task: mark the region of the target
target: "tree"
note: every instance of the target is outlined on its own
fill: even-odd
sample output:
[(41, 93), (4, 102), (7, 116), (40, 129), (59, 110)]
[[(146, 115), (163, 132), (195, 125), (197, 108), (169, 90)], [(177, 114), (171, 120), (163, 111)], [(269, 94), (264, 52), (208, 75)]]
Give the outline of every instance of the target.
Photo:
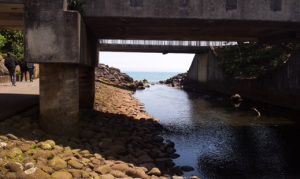
[(284, 44), (272, 45), (257, 43), (242, 43), (232, 46), (227, 46), (216, 49), (217, 56), (218, 60), (218, 65), (226, 77), (233, 78), (246, 78), (250, 79), (259, 78), (271, 73), (277, 69), (285, 63), (288, 59), (293, 50), (293, 49), (297, 48), (292, 44)]
[(4, 46), (6, 42), (6, 38), (0, 34), (0, 49)]
[[(0, 30), (0, 52), (5, 54), (8, 52), (10, 52), (15, 55), (19, 58), (21, 58), (24, 56), (23, 37), (23, 31), (11, 30)], [(1, 40), (1, 36), (5, 38)]]

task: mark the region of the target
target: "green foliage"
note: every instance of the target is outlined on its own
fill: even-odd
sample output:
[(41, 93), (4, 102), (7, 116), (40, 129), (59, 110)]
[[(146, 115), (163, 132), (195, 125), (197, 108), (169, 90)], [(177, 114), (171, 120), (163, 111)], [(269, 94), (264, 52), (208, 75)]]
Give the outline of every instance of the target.
[(272, 73), (286, 62), (295, 47), (291, 44), (269, 45), (265, 44), (253, 43), (246, 43), (233, 46), (227, 46), (216, 49), (217, 56), (218, 60), (218, 65), (226, 77), (233, 78), (246, 78), (250, 79), (259, 78)]
[(31, 145), (30, 148), (31, 149), (32, 149), (36, 148), (36, 144), (35, 143)]
[(83, 15), (84, 13), (84, 9), (83, 5), (85, 1), (86, 0), (68, 0), (68, 9), (71, 10), (75, 10), (79, 12), (79, 13)]
[(7, 42), (5, 37), (0, 34), (0, 49), (4, 46), (6, 42)]
[[(3, 42), (3, 45), (2, 46), (0, 45), (0, 50), (2, 54), (7, 54), (5, 53), (9, 52), (15, 55), (19, 58), (21, 58), (24, 56), (23, 37), (23, 31), (11, 30), (0, 30), (0, 44)], [(1, 36), (3, 36), (5, 40), (1, 41)]]

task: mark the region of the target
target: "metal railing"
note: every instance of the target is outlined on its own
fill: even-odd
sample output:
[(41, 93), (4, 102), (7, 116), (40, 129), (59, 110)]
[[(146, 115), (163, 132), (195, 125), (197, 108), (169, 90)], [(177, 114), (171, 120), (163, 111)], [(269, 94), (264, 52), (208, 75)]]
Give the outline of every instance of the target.
[(126, 45), (126, 46), (130, 45), (153, 46), (175, 46), (194, 47), (199, 47), (218, 46), (222, 46), (235, 45), (236, 43), (237, 42), (227, 41), (174, 41), (154, 40), (130, 40), (110, 39), (100, 39), (99, 42), (101, 46), (101, 44), (106, 45)]

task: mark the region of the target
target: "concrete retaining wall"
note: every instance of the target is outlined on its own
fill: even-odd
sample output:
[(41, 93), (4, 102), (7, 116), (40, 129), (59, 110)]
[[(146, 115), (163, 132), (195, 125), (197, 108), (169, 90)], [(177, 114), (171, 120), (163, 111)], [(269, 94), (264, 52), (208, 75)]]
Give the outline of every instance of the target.
[[(196, 54), (188, 75), (188, 80), (186, 83), (186, 85), (206, 90), (210, 90), (219, 92), (231, 95), (236, 93), (240, 94), (243, 98), (247, 98), (253, 100), (289, 108), (294, 109), (300, 110), (300, 71), (296, 69), (300, 69), (300, 53), (293, 54), (286, 64), (275, 73), (264, 78), (259, 80), (255, 79), (248, 80), (248, 79), (239, 80), (225, 79), (222, 74), (222, 73), (217, 67), (217, 59), (211, 49), (207, 56)], [(203, 72), (207, 71), (206, 77), (206, 81), (202, 81), (204, 76), (196, 78), (195, 75), (195, 64), (206, 64), (201, 62), (208, 61), (207, 65), (200, 68), (205, 70)], [(198, 71), (198, 75), (202, 73)]]
[(10, 78), (10, 76), (8, 75), (3, 75), (5, 76), (0, 76), (0, 83), (6, 83), (11, 81)]

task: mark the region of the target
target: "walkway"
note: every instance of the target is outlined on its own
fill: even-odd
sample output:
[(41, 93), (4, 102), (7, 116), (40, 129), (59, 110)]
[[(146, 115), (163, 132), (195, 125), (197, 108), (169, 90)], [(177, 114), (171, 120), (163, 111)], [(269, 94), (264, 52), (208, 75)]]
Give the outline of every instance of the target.
[(39, 79), (37, 79), (32, 82), (17, 82), (15, 87), (11, 85), (13, 84), (9, 83), (0, 83), (0, 121), (10, 117), (27, 109), (39, 104)]

